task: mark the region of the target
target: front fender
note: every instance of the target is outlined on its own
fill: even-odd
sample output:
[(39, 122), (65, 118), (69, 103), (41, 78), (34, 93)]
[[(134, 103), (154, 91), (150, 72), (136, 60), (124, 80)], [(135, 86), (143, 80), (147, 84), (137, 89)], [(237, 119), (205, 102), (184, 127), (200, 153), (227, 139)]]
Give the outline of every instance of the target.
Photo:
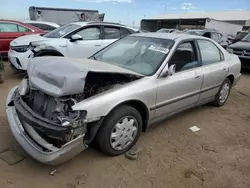
[(111, 89), (102, 93), (96, 95), (92, 97), (82, 101), (72, 107), (73, 110), (86, 110), (87, 112), (86, 119), (93, 119), (106, 116), (110, 111), (119, 105), (126, 102), (135, 101), (142, 103), (145, 105), (149, 111), (149, 120), (154, 114), (153, 111), (149, 110), (149, 107), (155, 105), (157, 87), (153, 79), (148, 79), (146, 80), (142, 79), (140, 83), (130, 84), (132, 85), (128, 84), (130, 86), (126, 86), (119, 88)]

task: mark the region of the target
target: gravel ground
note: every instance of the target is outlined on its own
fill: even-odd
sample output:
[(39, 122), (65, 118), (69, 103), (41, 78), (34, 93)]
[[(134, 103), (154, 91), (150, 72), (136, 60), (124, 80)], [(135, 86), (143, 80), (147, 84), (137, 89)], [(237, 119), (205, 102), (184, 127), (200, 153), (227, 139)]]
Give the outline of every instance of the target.
[[(91, 148), (85, 151), (70, 161), (62, 165), (56, 167), (43, 165), (33, 160), (27, 156), (24, 160), (14, 165), (10, 165), (0, 159), (0, 188), (10, 187), (27, 188), (58, 188), (78, 188), (82, 187), (95, 188), (148, 188), (166, 187), (173, 188), (182, 188), (186, 187), (195, 188), (205, 187), (214, 188), (250, 188), (250, 182), (250, 109), (250, 71), (244, 73), (239, 83), (232, 91), (229, 99), (225, 106), (220, 108), (216, 108), (210, 105), (205, 105), (175, 116), (161, 123), (150, 128), (146, 133), (142, 134), (138, 142), (137, 147), (142, 149), (140, 154), (137, 160), (131, 161), (123, 156), (115, 157), (106, 157), (99, 152)], [(14, 86), (19, 83), (23, 75), (18, 74), (14, 74), (6, 62), (5, 80), (5, 84), (0, 84), (0, 151), (11, 148), (16, 152), (23, 152), (13, 138), (10, 131), (5, 112), (5, 102), (8, 91)], [(201, 130), (194, 133), (188, 129), (192, 126), (198, 126)], [(53, 176), (48, 173), (56, 169), (56, 171)]]

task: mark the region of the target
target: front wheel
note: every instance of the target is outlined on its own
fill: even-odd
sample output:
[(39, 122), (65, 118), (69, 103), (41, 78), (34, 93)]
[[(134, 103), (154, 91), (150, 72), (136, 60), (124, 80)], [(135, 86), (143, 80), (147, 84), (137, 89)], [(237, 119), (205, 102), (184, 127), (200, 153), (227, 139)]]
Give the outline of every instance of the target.
[(217, 94), (216, 94), (214, 102), (213, 102), (215, 106), (219, 107), (224, 105), (226, 102), (229, 96), (231, 88), (231, 84), (232, 85), (230, 80), (227, 77), (222, 84)]
[(139, 112), (135, 108), (126, 105), (122, 105), (111, 112), (105, 119), (97, 135), (96, 140), (100, 150), (106, 155), (115, 156), (120, 155), (125, 153), (133, 147), (137, 141), (142, 131), (142, 118)]

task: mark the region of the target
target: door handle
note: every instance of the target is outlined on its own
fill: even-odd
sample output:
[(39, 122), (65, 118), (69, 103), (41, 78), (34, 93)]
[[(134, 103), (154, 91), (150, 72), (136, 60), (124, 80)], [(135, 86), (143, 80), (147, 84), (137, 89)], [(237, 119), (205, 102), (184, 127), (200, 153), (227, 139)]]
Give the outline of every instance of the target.
[(100, 47), (102, 45), (95, 45), (96, 47)]

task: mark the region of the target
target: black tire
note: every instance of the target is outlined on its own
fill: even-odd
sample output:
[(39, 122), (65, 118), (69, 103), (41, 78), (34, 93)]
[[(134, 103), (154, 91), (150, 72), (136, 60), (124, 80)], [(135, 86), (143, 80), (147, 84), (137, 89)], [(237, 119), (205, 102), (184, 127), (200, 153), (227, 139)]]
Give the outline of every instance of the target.
[[(219, 91), (218, 92), (215, 97), (215, 100), (213, 102), (214, 106), (219, 107), (223, 106), (226, 102), (230, 94), (232, 84), (230, 80), (227, 78), (226, 78), (220, 87)], [(227, 84), (229, 85), (229, 92), (227, 96), (226, 100), (223, 101), (223, 103), (220, 99), (221, 91), (223, 87), (226, 83)]]
[[(102, 152), (107, 155), (111, 156), (115, 156), (120, 155), (125, 153), (133, 147), (137, 141), (142, 131), (142, 118), (139, 112), (134, 108), (130, 106), (126, 105), (123, 105), (116, 108), (112, 111), (108, 115), (105, 119), (98, 132), (95, 139), (98, 146), (101, 151)], [(130, 116), (137, 120), (137, 125), (138, 129), (137, 134), (131, 144), (122, 150), (115, 150), (111, 145), (110, 141), (110, 137), (112, 130), (117, 123), (124, 117), (127, 117), (125, 116)]]

